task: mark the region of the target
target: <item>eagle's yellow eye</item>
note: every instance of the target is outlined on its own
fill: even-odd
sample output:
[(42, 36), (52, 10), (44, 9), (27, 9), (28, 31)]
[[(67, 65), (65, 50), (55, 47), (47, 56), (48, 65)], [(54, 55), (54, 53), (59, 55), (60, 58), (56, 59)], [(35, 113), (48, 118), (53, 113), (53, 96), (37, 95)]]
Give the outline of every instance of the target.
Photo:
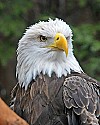
[(47, 37), (40, 35), (40, 42), (45, 42), (47, 39)]

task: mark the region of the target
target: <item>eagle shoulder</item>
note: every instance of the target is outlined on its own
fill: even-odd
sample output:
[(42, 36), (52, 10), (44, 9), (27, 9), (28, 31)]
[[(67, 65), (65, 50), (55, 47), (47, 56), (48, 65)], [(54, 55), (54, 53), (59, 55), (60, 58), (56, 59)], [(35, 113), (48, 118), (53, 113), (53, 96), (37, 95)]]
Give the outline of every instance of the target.
[[(100, 116), (100, 82), (99, 82), (96, 80), (90, 77), (85, 74), (81, 73), (82, 74), (73, 74), (66, 78), (63, 86), (63, 91), (64, 103), (67, 108), (69, 113), (68, 115), (70, 115), (70, 109), (72, 114), (73, 111), (74, 115), (76, 115), (80, 117), (80, 119), (81, 123), (79, 124), (87, 123), (85, 124), (91, 124), (95, 125), (93, 124), (99, 125), (98, 122), (98, 120)], [(72, 123), (72, 120), (69, 120), (69, 122), (71, 121)]]

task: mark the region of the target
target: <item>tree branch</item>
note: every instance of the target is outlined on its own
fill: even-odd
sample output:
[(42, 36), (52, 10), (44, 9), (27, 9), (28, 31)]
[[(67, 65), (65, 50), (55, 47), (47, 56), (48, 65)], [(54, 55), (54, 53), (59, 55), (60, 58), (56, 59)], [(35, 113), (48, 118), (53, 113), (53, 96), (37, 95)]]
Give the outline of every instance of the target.
[(0, 125), (30, 125), (27, 123), (14, 112), (7, 106), (1, 98), (0, 99)]

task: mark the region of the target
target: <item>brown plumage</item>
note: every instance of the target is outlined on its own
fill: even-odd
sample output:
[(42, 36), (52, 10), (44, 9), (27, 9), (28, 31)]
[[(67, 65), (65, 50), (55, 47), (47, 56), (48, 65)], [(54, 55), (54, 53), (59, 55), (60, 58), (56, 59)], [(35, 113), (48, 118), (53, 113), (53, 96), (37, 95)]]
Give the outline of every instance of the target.
[(66, 79), (63, 75), (61, 78), (57, 78), (55, 74), (53, 74), (51, 78), (46, 75), (45, 76), (41, 74), (34, 80), (31, 83), (28, 87), (27, 91), (23, 88), (19, 86), (19, 84), (16, 85), (12, 92), (12, 98), (16, 98), (14, 102), (14, 106), (13, 108), (15, 112), (23, 118), (31, 125), (82, 125), (90, 125), (94, 122), (97, 125), (97, 120), (95, 116), (99, 119), (100, 111), (100, 83), (85, 74), (71, 73), (73, 74), (69, 75)]

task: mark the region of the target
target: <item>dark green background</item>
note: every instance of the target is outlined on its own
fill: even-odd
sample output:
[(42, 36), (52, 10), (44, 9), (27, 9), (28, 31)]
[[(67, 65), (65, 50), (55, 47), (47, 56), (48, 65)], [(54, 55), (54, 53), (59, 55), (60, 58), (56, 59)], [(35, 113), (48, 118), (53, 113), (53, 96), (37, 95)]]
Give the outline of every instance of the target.
[(74, 49), (75, 55), (80, 63), (81, 66), (87, 74), (99, 80), (100, 80), (100, 27), (100, 21), (99, 23), (100, 17), (99, 19), (100, 13), (100, 0), (0, 0), (0, 96), (8, 103), (9, 103), (10, 93), (11, 90), (17, 81), (15, 78), (16, 55), (16, 50), (18, 41), (21, 37), (25, 31), (26, 27), (27, 27), (35, 23), (39, 20), (46, 20), (50, 17), (54, 19), (56, 17), (60, 18), (67, 22), (69, 24), (73, 31), (73, 39)]

